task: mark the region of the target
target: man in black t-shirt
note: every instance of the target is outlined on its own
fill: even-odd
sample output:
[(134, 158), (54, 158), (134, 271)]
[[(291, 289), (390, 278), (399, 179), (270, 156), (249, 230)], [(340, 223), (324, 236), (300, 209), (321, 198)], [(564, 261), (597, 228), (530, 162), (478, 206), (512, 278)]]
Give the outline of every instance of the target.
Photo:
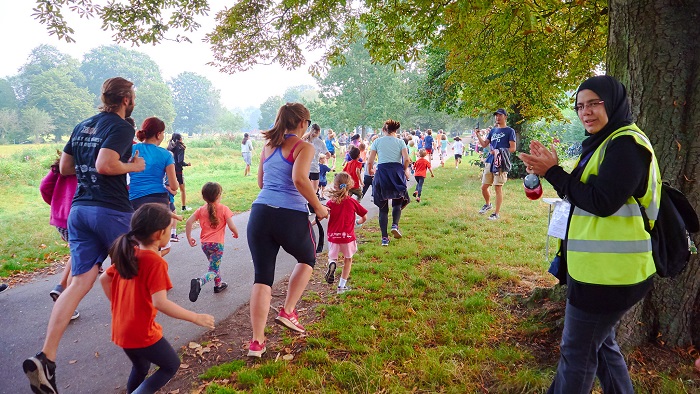
[(135, 151), (132, 157), (132, 143), (135, 130), (124, 119), (130, 116), (134, 106), (135, 94), (132, 82), (118, 77), (105, 80), (102, 89), (100, 113), (78, 124), (73, 131), (69, 141), (65, 146), (58, 166), (62, 175), (76, 174), (78, 184), (69, 215), (68, 222), (72, 282), (57, 299), (52, 310), (42, 351), (24, 361), (23, 367), (34, 393), (58, 393), (55, 378), (55, 362), (58, 345), (76, 307), (93, 286), (102, 263), (106, 258), (112, 242), (120, 235), (128, 232), (132, 212), (126, 182), (126, 173), (145, 170), (145, 161)]

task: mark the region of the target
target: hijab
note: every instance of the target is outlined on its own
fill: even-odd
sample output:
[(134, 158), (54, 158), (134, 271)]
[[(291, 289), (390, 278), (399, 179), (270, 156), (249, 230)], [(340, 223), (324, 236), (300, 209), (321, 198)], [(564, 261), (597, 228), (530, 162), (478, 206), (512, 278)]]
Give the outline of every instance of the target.
[(580, 91), (587, 89), (594, 92), (604, 101), (604, 105), (608, 118), (608, 123), (598, 132), (594, 134), (590, 134), (586, 132), (587, 137), (582, 143), (582, 148), (581, 158), (585, 157), (597, 149), (608, 136), (614, 131), (622, 127), (633, 123), (633, 119), (625, 86), (621, 83), (611, 76), (605, 75), (590, 77), (582, 83), (576, 91), (576, 99)]

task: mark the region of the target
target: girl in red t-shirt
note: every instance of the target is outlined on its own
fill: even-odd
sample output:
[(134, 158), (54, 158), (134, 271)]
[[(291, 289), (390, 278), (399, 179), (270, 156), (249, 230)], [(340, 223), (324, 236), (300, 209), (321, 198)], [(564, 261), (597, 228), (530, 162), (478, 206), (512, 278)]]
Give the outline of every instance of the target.
[(238, 232), (233, 220), (233, 213), (228, 207), (220, 203), (222, 195), (222, 186), (215, 182), (206, 182), (202, 188), (202, 196), (206, 203), (191, 215), (186, 224), (186, 234), (189, 244), (193, 247), (198, 244), (191, 234), (194, 222), (199, 221), (201, 229), (200, 235), (201, 247), (209, 262), (208, 272), (198, 278), (191, 278), (189, 298), (192, 303), (196, 301), (203, 285), (214, 279), (214, 293), (218, 294), (227, 288), (227, 283), (222, 281), (220, 274), (220, 265), (224, 250), (225, 230), (227, 226), (232, 232), (234, 238), (238, 238)]
[[(335, 175), (334, 182), (334, 187), (329, 193), (330, 199), (326, 204), (330, 212), (330, 216), (327, 231), (327, 237), (329, 245), (328, 257), (329, 261), (328, 269), (325, 278), (328, 284), (332, 284), (335, 278), (336, 262), (340, 252), (344, 256), (344, 264), (337, 290), (338, 295), (350, 290), (346, 285), (352, 265), (352, 258), (357, 250), (357, 244), (354, 229), (356, 223), (360, 225), (366, 221), (367, 210), (357, 201), (350, 197), (350, 192), (354, 187), (354, 182), (351, 176), (345, 172), (340, 172)], [(359, 220), (355, 222), (355, 215), (361, 216)]]
[[(163, 336), (161, 326), (154, 321), (158, 310), (173, 318), (189, 321), (210, 329), (214, 329), (214, 317), (207, 314), (199, 314), (185, 309), (167, 299), (167, 292), (172, 286), (168, 273), (167, 262), (160, 256), (159, 249), (168, 243), (170, 237), (171, 213), (165, 205), (156, 203), (148, 203), (140, 207), (132, 217), (129, 232), (117, 238), (109, 252), (113, 264), (99, 277), (104, 291), (111, 304), (112, 320), (112, 341), (122, 348), (133, 364), (127, 385), (127, 392), (154, 393), (168, 382), (176, 373), (180, 365), (180, 360), (174, 349)], [(160, 367), (153, 375), (145, 379), (152, 363)]]

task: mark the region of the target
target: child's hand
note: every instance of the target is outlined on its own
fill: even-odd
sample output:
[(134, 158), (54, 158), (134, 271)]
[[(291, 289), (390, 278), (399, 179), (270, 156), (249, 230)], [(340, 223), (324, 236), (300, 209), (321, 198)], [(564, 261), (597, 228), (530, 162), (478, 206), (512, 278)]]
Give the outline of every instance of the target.
[(435, 174), (431, 173), (431, 177), (434, 177), (434, 175)]
[(214, 322), (215, 324), (215, 320), (213, 316), (208, 314), (196, 314), (195, 320), (192, 322), (200, 326), (202, 326), (210, 329), (214, 329), (215, 327)]
[(171, 212), (171, 217), (176, 220), (178, 221), (182, 221), (183, 220), (183, 216), (179, 215), (178, 216), (175, 212)]
[(189, 243), (191, 247), (193, 247), (197, 245), (197, 243), (195, 239), (191, 237), (189, 238), (188, 239)]
[(239, 235), (237, 231), (232, 231), (232, 234), (233, 238), (237, 238), (236, 239), (240, 236)]

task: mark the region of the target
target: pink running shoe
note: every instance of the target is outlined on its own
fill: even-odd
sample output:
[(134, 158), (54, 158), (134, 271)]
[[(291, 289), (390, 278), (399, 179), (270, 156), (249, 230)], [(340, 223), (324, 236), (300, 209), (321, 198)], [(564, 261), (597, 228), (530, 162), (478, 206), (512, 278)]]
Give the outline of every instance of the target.
[(297, 314), (295, 310), (290, 313), (286, 312), (283, 307), (280, 310), (279, 315), (275, 319), (276, 322), (292, 330), (300, 333), (304, 333), (305, 331), (304, 327), (299, 323)]
[(256, 339), (255, 341), (251, 341), (249, 344), (249, 351), (247, 355), (250, 357), (256, 357), (260, 358), (266, 351), (265, 341), (261, 345)]

